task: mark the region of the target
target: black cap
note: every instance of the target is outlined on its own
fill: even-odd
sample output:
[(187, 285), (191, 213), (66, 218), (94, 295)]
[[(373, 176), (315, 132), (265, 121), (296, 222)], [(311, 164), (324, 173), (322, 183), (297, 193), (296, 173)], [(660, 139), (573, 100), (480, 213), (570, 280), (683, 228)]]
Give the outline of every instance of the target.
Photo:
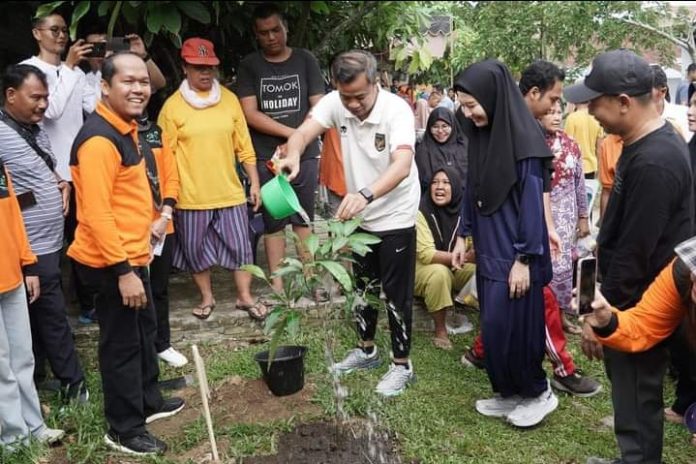
[(603, 95), (614, 95), (625, 94), (631, 96), (643, 95), (651, 92), (653, 85), (653, 72), (648, 63), (633, 52), (625, 49), (618, 49), (598, 55), (592, 62), (592, 70), (585, 78), (583, 82), (565, 88), (564, 93), (565, 99), (573, 103), (581, 103), (590, 101)]

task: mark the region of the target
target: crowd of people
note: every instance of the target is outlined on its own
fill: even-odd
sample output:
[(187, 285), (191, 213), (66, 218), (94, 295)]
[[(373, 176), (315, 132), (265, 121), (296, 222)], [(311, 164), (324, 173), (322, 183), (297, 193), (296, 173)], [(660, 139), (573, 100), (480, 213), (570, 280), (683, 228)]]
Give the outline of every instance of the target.
[[(363, 50), (344, 51), (331, 62), (329, 93), (319, 63), (310, 51), (287, 46), (288, 25), (277, 6), (263, 3), (255, 8), (253, 29), (260, 49), (242, 60), (232, 90), (219, 83), (214, 43), (196, 36), (185, 41), (181, 49), (182, 82), (153, 121), (146, 110), (151, 94), (166, 86), (166, 79), (136, 34), (128, 35), (129, 50), (95, 58), (90, 51), (107, 36), (96, 30), (68, 47), (68, 26), (56, 12), (35, 20), (32, 30), (39, 54), (7, 69), (2, 77), (3, 106), (0, 112), (0, 216), (9, 245), (0, 266), (0, 445), (10, 451), (32, 439), (52, 444), (65, 434), (44, 424), (36, 388), (49, 365), (65, 403), (91, 400), (67, 316), (60, 269), (66, 248), (82, 322), (99, 324), (99, 364), (108, 429), (103, 442), (112, 449), (136, 455), (161, 454), (168, 446), (147, 431), (146, 424), (176, 414), (186, 406), (180, 397), (164, 398), (158, 388), (159, 360), (179, 368), (189, 362), (170, 342), (168, 285), (172, 267), (190, 273), (201, 298), (191, 315), (206, 321), (216, 308), (210, 269), (216, 265), (230, 271), (237, 291), (236, 308), (261, 321), (268, 313), (267, 301), (252, 292), (251, 275), (241, 268), (254, 261), (256, 245), (249, 219), (260, 212), (269, 271), (277, 270), (286, 254), (284, 230), (289, 226), (301, 239), (310, 236), (311, 225), (298, 215), (279, 220), (268, 214), (261, 201), (260, 186), (283, 170), (311, 220), (319, 183), (327, 190), (328, 212), (338, 221), (361, 217), (360, 229), (382, 239), (366, 256), (356, 256), (353, 269), (359, 289), (384, 295), (391, 339), (389, 366), (375, 388), (381, 396), (397, 396), (415, 382), (411, 329), (413, 298), (421, 298), (434, 323), (433, 345), (452, 351), (447, 322), (458, 301), (480, 308), (480, 332), (461, 357), (462, 365), (486, 370), (493, 396), (475, 401), (475, 409), (484, 416), (502, 418), (519, 429), (538, 425), (559, 406), (555, 390), (588, 398), (600, 392), (601, 383), (577, 371), (564, 332), (581, 333), (583, 351), (591, 358), (604, 358), (614, 409), (614, 428), (621, 456), (617, 459), (589, 458), (588, 463), (662, 463), (663, 420), (679, 422), (696, 397), (696, 369), (692, 347), (696, 325), (694, 202), (696, 99), (693, 85), (677, 93), (688, 106), (672, 104), (664, 71), (625, 49), (598, 54), (585, 80), (564, 88), (565, 72), (550, 61), (531, 62), (517, 82), (504, 64), (494, 59), (475, 63), (458, 73), (450, 90), (438, 85), (414, 100), (406, 85), (392, 92), (381, 86), (375, 57)], [(601, 283), (592, 314), (572, 323), (575, 264), (582, 251), (577, 243), (595, 230), (585, 180), (596, 178), (601, 185), (596, 255)], [(379, 367), (383, 361), (375, 342), (379, 309), (367, 303), (355, 309), (358, 344), (330, 368), (335, 375)], [(677, 400), (663, 410), (663, 382), (670, 358), (678, 376)], [(542, 363), (547, 356), (554, 368), (548, 379)], [(282, 277), (273, 275), (273, 288), (283, 290)]]

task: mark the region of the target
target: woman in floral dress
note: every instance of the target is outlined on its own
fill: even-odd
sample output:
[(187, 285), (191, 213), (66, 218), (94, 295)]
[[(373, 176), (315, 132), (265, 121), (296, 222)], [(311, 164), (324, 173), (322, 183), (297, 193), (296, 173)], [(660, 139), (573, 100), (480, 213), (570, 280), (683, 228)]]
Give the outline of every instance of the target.
[(561, 129), (562, 113), (560, 103), (556, 103), (549, 112), (541, 121), (546, 133), (546, 142), (554, 155), (553, 164), (554, 169), (551, 182), (551, 202), (553, 219), (562, 244), (561, 252), (552, 260), (553, 270), (553, 279), (550, 285), (562, 310), (569, 311), (573, 284), (573, 263), (576, 258), (576, 247), (577, 239), (589, 235), (589, 230), (587, 196), (582, 166), (580, 149), (575, 141)]

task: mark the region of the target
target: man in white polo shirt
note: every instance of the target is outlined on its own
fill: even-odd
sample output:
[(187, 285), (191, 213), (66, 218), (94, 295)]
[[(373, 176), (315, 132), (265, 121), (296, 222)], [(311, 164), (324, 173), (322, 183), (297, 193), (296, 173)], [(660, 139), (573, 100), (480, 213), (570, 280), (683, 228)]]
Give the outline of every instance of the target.
[[(337, 89), (320, 100), (313, 108), (308, 119), (289, 137), (286, 157), (279, 164), (293, 179), (300, 170), (300, 156), (306, 146), (329, 128), (336, 128), (340, 133), (347, 192), (335, 215), (340, 221), (362, 216), (361, 228), (383, 239), (365, 257), (355, 256), (357, 285), (364, 285), (364, 276), (370, 282), (379, 281), (387, 298), (387, 310), (390, 324), (393, 360), (390, 367), (377, 386), (377, 392), (385, 396), (399, 395), (415, 378), (409, 357), (415, 268), (415, 220), (420, 198), (417, 170), (414, 162), (415, 125), (413, 113), (406, 102), (399, 97), (378, 88), (375, 58), (366, 51), (354, 50), (340, 54), (332, 63), (332, 73)], [(378, 366), (380, 361), (374, 342), (378, 313), (377, 309), (368, 305), (357, 309), (358, 329), (361, 340), (357, 349), (351, 350), (343, 361), (334, 364), (333, 371), (339, 374)]]

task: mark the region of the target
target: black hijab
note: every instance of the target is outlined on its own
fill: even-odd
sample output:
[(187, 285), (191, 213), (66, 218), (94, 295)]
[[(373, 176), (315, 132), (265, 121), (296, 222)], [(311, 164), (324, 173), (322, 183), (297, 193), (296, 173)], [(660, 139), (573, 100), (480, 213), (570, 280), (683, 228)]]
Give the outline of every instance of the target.
[(443, 167), (433, 172), (433, 177), (439, 172), (444, 172), (450, 181), (452, 196), (450, 203), (444, 206), (437, 206), (433, 201), (429, 183), (428, 190), (421, 195), (420, 210), (428, 223), (434, 239), (436, 249), (440, 251), (451, 252), (455, 243), (460, 220), (460, 209), (463, 196), (463, 191), (462, 182), (457, 171), (450, 167)]
[[(437, 107), (430, 113), (422, 140), (416, 147), (416, 154), (415, 159), (423, 192), (428, 189), (433, 176), (440, 168), (447, 167), (453, 168), (457, 171), (462, 183), (466, 183), (468, 159), (467, 150), (468, 143), (452, 111), (443, 107)], [(443, 143), (438, 142), (432, 135), (431, 128), (439, 121), (447, 123), (452, 129), (448, 139)]]
[(506, 66), (497, 60), (487, 60), (473, 64), (457, 75), (454, 84), (455, 89), (466, 93), (474, 97), (484, 109), (488, 117), (488, 126), (479, 129), (469, 120), (463, 121), (462, 128), (469, 140), (468, 186), (472, 189), (472, 197), (482, 215), (490, 215), (498, 210), (517, 181), (516, 163), (527, 158), (543, 158), (548, 163), (554, 158), (545, 142), (544, 135), (538, 122), (534, 119), (510, 73)]

